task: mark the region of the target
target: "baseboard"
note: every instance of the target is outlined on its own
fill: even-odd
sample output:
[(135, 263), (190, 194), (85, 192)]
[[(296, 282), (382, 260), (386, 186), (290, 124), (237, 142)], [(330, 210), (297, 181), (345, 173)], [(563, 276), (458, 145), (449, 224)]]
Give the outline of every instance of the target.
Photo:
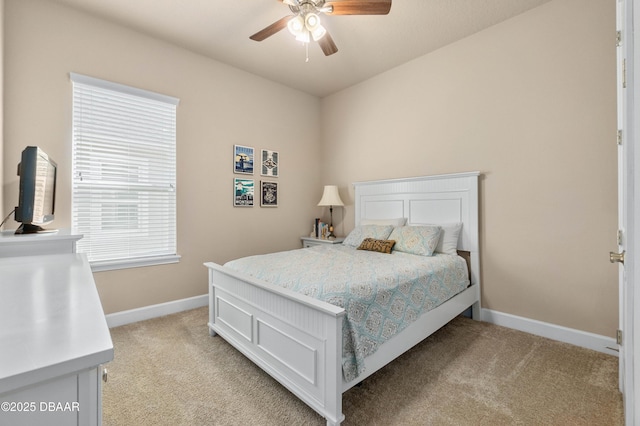
[(209, 298), (207, 294), (204, 295), (153, 305), (143, 307), (125, 311), (118, 312), (106, 315), (107, 325), (111, 328), (136, 322), (163, 316), (208, 305)]
[(618, 346), (615, 339), (608, 337), (530, 319), (487, 309), (482, 309), (481, 314), (481, 320), (494, 324), (563, 342), (590, 349), (611, 355), (618, 356)]
[[(608, 337), (560, 326), (553, 324), (487, 309), (481, 309), (481, 320), (494, 324), (582, 347), (611, 355), (618, 356), (617, 345), (615, 339)], [(208, 294), (139, 308), (106, 315), (107, 325), (111, 328), (205, 306), (209, 303)]]

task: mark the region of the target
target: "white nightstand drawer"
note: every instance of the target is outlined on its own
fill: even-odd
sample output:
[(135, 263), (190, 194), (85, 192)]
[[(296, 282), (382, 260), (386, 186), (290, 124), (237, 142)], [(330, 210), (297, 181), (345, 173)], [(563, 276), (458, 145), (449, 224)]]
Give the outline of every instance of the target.
[(303, 248), (306, 248), (318, 245), (329, 244), (329, 245), (334, 244), (341, 244), (345, 238), (341, 237), (330, 240), (328, 239), (322, 239), (311, 237), (301, 237), (302, 244)]

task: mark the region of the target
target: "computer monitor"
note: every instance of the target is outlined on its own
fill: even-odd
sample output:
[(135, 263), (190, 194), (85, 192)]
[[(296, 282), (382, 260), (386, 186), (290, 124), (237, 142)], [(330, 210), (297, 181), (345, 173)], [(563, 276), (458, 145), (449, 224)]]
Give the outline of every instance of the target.
[(54, 221), (55, 199), (57, 171), (57, 164), (43, 151), (39, 147), (29, 146), (23, 150), (20, 163), (18, 167), (18, 173), (20, 177), (19, 192), (19, 202), (15, 212), (15, 220), (21, 223), (20, 227), (16, 230), (15, 234), (28, 234), (42, 232), (48, 232), (40, 226)]

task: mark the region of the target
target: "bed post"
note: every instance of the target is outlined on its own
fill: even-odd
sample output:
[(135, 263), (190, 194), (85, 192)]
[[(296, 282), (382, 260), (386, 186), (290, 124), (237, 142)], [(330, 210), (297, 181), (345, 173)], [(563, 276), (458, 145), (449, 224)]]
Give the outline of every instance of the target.
[(326, 344), (327, 352), (327, 371), (325, 389), (325, 405), (327, 412), (332, 414), (325, 417), (327, 426), (339, 426), (345, 417), (342, 412), (343, 373), (342, 366), (342, 326), (345, 315), (338, 315), (329, 321), (334, 326), (328, 327)]
[(481, 305), (479, 301), (475, 303), (471, 306), (472, 312), (471, 314), (472, 316), (472, 319), (477, 321), (481, 321)]
[(481, 295), (480, 274), (479, 255), (477, 251), (472, 254), (472, 269), (470, 277), (472, 283), (476, 289), (477, 295), (477, 301), (471, 305), (471, 317), (473, 320), (480, 321), (482, 320), (481, 316), (482, 312), (481, 305)]
[(469, 214), (470, 230), (471, 272), (470, 276), (471, 284), (475, 285), (477, 289), (477, 302), (473, 303), (472, 308), (472, 320), (481, 321), (481, 284), (480, 261), (479, 216), (479, 186), (480, 172), (473, 172), (468, 178), (470, 182), (469, 187), (469, 199), (470, 205)]
[(208, 322), (209, 334), (211, 336), (215, 336), (218, 334), (214, 330), (212, 326), (215, 317), (214, 314), (214, 288), (212, 278), (213, 270), (210, 268), (208, 268), (208, 272), (209, 278), (208, 282), (209, 308), (209, 324)]

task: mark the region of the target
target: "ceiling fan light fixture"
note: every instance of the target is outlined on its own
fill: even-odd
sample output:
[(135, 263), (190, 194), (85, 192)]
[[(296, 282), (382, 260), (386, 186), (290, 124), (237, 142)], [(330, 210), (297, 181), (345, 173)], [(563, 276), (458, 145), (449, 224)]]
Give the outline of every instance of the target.
[(303, 43), (309, 43), (310, 41), (310, 35), (309, 31), (305, 30), (303, 30), (297, 35), (296, 36), (296, 40)]
[(305, 17), (305, 25), (307, 29), (311, 32), (312, 32), (318, 28), (321, 24), (320, 23), (320, 19), (318, 15), (314, 13), (307, 13)]
[(253, 41), (262, 41), (287, 27), (290, 33), (298, 40), (304, 43), (308, 53), (308, 45), (311, 39), (316, 40), (326, 57), (338, 53), (338, 48), (326, 28), (321, 25), (320, 14), (335, 15), (385, 15), (390, 12), (392, 0), (278, 0), (290, 9), (291, 14), (280, 19), (249, 37)]
[(327, 31), (322, 25), (318, 25), (318, 27), (311, 33), (314, 41), (318, 41), (319, 40), (326, 35)]
[(291, 33), (292, 34), (297, 37), (302, 33), (305, 28), (305, 24), (304, 19), (300, 16), (298, 15), (292, 19), (287, 23), (287, 27), (288, 29)]

